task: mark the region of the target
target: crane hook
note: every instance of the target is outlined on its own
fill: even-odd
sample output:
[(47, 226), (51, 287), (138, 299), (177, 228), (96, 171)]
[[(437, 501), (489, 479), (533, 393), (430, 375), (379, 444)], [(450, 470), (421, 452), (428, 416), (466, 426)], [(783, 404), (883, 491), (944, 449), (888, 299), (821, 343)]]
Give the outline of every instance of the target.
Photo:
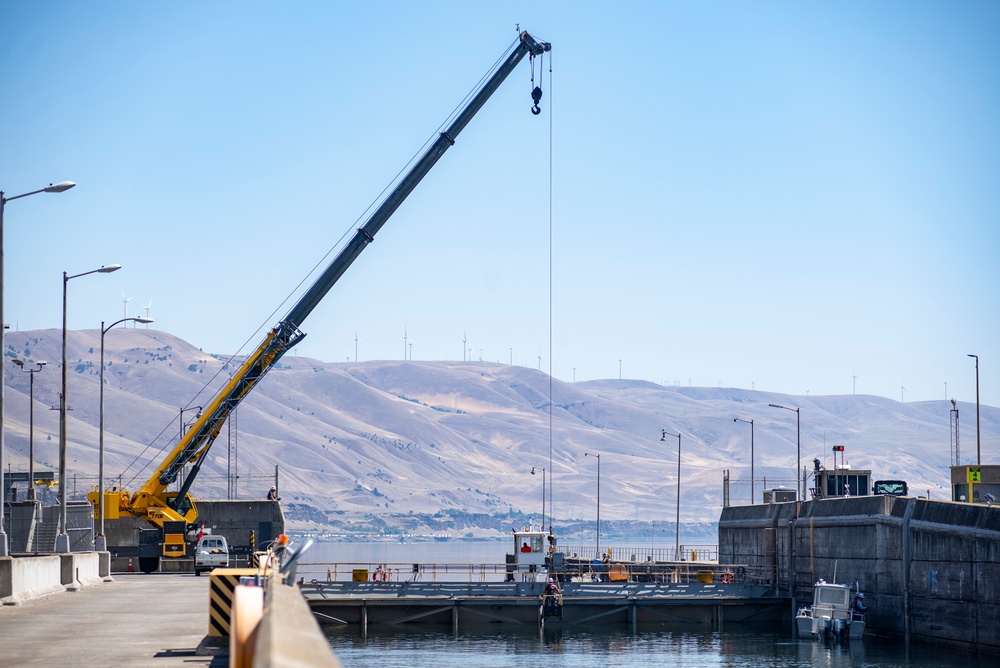
[(542, 96), (542, 92), (541, 88), (536, 86), (531, 92), (531, 96), (535, 104), (531, 107), (531, 111), (533, 115), (539, 115), (541, 111), (539, 104)]

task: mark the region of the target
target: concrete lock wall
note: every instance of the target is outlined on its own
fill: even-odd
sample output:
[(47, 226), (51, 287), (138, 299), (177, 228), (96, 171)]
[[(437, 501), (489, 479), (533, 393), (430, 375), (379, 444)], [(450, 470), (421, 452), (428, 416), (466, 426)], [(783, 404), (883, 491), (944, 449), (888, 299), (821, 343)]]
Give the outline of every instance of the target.
[(913, 637), (935, 639), (944, 627), (963, 644), (987, 648), (993, 653), (1000, 654), (1000, 529), (1000, 509), (959, 503), (936, 503), (920, 502), (914, 507), (910, 521), (912, 556), (909, 585), (910, 631)]
[[(284, 532), (285, 523), (279, 502), (262, 500), (242, 501), (197, 500), (198, 522), (211, 529), (213, 534), (225, 536), (231, 548), (250, 549), (250, 532), (254, 532), (256, 547), (260, 548)], [(115, 548), (134, 547), (138, 545), (140, 531), (156, 528), (150, 523), (141, 518), (124, 517), (117, 520), (107, 520), (105, 529), (109, 546), (114, 556)]]
[(225, 536), (231, 548), (250, 549), (250, 531), (254, 532), (255, 546), (260, 549), (284, 532), (284, 520), (279, 501), (249, 500), (247, 501), (198, 501), (199, 525), (203, 522), (207, 528), (211, 528), (213, 534)]
[(724, 508), (719, 525), (720, 563), (741, 564), (775, 572), (777, 589), (794, 593), (796, 607), (810, 604), (812, 586), (818, 578), (859, 586), (869, 603), (868, 629), (877, 633), (948, 644), (1000, 655), (1000, 508), (887, 496), (870, 496), (814, 501)]

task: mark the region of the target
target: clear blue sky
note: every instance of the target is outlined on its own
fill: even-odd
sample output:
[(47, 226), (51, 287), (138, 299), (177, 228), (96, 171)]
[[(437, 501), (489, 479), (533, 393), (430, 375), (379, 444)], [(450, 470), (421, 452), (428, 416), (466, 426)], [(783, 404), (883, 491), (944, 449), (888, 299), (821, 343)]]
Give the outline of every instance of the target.
[[(10, 202), (6, 214), (6, 320), (21, 330), (60, 326), (61, 276), (119, 262), (124, 270), (70, 281), (69, 327), (82, 330), (123, 317), (123, 292), (132, 316), (149, 311), (159, 327), (214, 353), (232, 353), (288, 311), (284, 301), (515, 38), (515, 23), (555, 46), (545, 68), (542, 116), (531, 116), (529, 63), (521, 65), (303, 326), (308, 335), (296, 353), (335, 362), (359, 359), (402, 359), (405, 327), (414, 360), (462, 360), (464, 336), (475, 358), (540, 367), (562, 379), (626, 378), (814, 394), (847, 394), (856, 391), (900, 400), (975, 399), (974, 352), (981, 356), (982, 403), (1000, 406), (1000, 4), (993, 2), (544, 3), (392, 2), (4, 2), (0, 185), (10, 196), (66, 179), (80, 184), (71, 191)], [(549, 162), (552, 150), (551, 322), (550, 317)]]

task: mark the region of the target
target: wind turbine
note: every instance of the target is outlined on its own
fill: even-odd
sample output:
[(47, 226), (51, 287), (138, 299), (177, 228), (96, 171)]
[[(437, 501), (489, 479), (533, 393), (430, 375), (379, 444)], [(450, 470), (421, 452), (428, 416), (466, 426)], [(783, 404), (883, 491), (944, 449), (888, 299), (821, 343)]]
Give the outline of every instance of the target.
[(362, 339), (359, 339), (356, 329), (355, 331), (355, 335), (354, 339), (355, 343), (355, 360), (356, 364), (359, 360), (358, 357), (358, 342)]
[(858, 376), (856, 372), (852, 372), (852, 378), (853, 382), (852, 389), (852, 394), (856, 394), (856, 380)]
[(404, 324), (404, 361), (408, 360), (407, 359), (407, 344), (408, 338), (406, 326)]
[(127, 303), (133, 299), (132, 297), (126, 297), (125, 292), (121, 291), (123, 298), (123, 319), (128, 319), (127, 312)]
[(463, 333), (463, 363), (466, 363), (466, 350), (468, 341), (467, 340), (467, 334), (464, 330)]
[[(149, 318), (149, 313), (151, 308), (152, 302), (152, 297), (147, 305), (143, 305), (142, 307), (145, 311), (145, 317)], [(148, 323), (146, 323), (146, 329), (148, 329)]]

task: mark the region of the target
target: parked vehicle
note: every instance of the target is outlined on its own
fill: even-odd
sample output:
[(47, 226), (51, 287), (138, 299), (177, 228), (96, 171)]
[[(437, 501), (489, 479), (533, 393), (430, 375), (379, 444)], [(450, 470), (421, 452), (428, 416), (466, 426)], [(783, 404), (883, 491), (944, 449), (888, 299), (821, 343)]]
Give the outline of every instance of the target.
[(885, 495), (904, 496), (908, 495), (908, 486), (905, 481), (895, 480), (881, 480), (874, 483), (874, 494), (879, 495)]
[(229, 566), (229, 550), (226, 537), (206, 534), (198, 541), (195, 551), (195, 564), (194, 569), (197, 577), (203, 572), (210, 572), (216, 568), (225, 568)]

